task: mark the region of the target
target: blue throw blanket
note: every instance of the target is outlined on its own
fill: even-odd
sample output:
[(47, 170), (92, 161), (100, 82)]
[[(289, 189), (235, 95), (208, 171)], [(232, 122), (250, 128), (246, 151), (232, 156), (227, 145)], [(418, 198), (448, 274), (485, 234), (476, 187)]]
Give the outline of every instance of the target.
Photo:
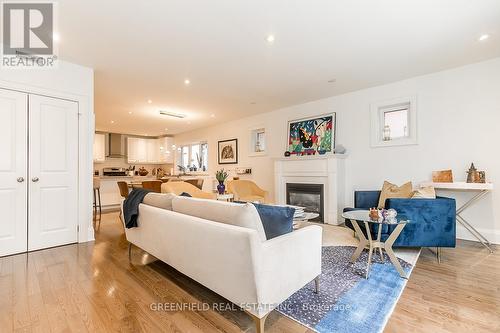
[(144, 197), (151, 191), (145, 189), (135, 188), (130, 192), (128, 197), (124, 200), (123, 205), (123, 214), (126, 228), (130, 228), (137, 227), (137, 223), (139, 204), (143, 202)]

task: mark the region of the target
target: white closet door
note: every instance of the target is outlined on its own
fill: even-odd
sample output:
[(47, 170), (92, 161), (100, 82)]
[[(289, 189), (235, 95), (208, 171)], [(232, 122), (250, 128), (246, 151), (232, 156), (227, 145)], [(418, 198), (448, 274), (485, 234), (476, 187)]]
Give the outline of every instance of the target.
[(0, 256), (8, 255), (27, 251), (27, 245), (27, 131), (27, 94), (0, 89), (0, 188), (0, 211), (2, 215), (0, 219)]
[(29, 94), (29, 182), (28, 251), (34, 250), (77, 242), (78, 196), (78, 104), (74, 102)]

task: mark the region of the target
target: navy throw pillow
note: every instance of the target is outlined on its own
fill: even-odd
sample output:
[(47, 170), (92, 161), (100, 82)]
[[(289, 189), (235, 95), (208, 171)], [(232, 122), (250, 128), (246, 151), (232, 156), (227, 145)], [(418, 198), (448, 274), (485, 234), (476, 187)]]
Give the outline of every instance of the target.
[(267, 240), (274, 238), (293, 231), (293, 220), (295, 209), (291, 207), (277, 206), (268, 205), (253, 203), (257, 210), (261, 219)]
[(183, 192), (179, 195), (181, 196), (188, 197), (192, 197), (189, 193), (185, 192)]

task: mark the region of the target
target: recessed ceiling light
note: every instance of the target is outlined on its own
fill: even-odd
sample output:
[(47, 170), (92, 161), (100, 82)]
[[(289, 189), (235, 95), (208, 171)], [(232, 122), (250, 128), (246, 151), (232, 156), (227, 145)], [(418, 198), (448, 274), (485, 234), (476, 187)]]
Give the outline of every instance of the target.
[(147, 102), (148, 104), (152, 104), (152, 100), (150, 99), (148, 99)]
[(484, 34), (480, 36), (478, 40), (481, 41), (487, 41), (485, 40), (489, 39), (490, 36), (488, 34)]
[(127, 113), (131, 115), (131, 114), (134, 112), (130, 111)]
[(55, 42), (59, 42), (60, 40), (60, 35), (57, 33), (53, 33), (53, 41)]
[(213, 118), (215, 117), (215, 114), (211, 114), (210, 117)]
[(168, 128), (163, 129), (166, 131), (168, 131)]
[(185, 79), (184, 82), (184, 84), (187, 85), (185, 86), (190, 85), (190, 80), (189, 79)]
[(113, 124), (115, 123), (112, 119), (110, 123)]
[(271, 34), (269, 35), (268, 35), (266, 39), (269, 44), (273, 44), (275, 40), (275, 36)]

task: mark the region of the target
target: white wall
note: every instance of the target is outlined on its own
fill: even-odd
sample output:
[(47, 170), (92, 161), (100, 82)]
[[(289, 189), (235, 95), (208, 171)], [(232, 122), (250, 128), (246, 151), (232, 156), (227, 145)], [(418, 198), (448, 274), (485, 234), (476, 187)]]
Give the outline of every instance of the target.
[(92, 191), (93, 149), (94, 123), (93, 98), (94, 92), (93, 69), (62, 61), (58, 61), (58, 68), (48, 69), (10, 69), (0, 68), (0, 87), (31, 93), (72, 100), (78, 102), (80, 115), (79, 122), (79, 208), (78, 217), (79, 229), (78, 242), (84, 242), (94, 239), (92, 223)]
[[(492, 60), (355, 92), (290, 107), (226, 123), (221, 119), (220, 125), (177, 135), (175, 139), (177, 145), (203, 140), (207, 140), (209, 144), (209, 173), (223, 167), (217, 164), (217, 140), (239, 138), (239, 166), (252, 167), (253, 173), (252, 178), (261, 186), (273, 192), (274, 176), (273, 158), (282, 157), (286, 146), (286, 124), (288, 120), (330, 112), (337, 112), (337, 141), (346, 147), (349, 155), (346, 161), (346, 202), (351, 203), (354, 189), (379, 189), (385, 179), (399, 184), (409, 180), (415, 183), (430, 179), (432, 170), (452, 168), (456, 181), (465, 180), (465, 173), (471, 162), (487, 173), (487, 180), (500, 187), (500, 57)], [(372, 102), (413, 95), (417, 95), (419, 145), (414, 146), (370, 148), (370, 115), (369, 106)], [(500, 244), (500, 190), (496, 189), (482, 201), (468, 209), (464, 215), (472, 224), (492, 241)], [(249, 130), (258, 126), (266, 126), (268, 155), (263, 157), (249, 157)], [(457, 233), (460, 238), (474, 239), (460, 227)], [(472, 194), (460, 193), (456, 195), (459, 204)]]

